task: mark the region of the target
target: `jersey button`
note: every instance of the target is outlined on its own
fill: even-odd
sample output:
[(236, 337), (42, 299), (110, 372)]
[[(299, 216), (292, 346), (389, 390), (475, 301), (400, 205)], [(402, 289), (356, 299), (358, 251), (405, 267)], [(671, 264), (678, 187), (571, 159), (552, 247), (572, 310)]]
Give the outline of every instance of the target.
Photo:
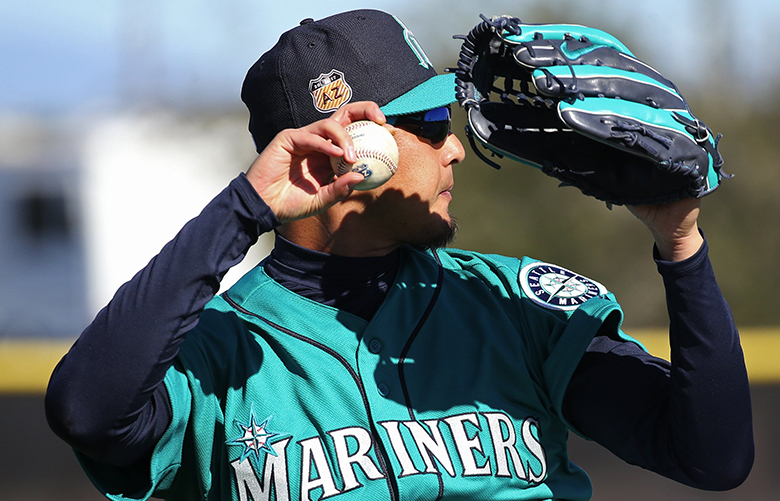
[(390, 388), (384, 383), (379, 383), (377, 386), (378, 393), (383, 397), (387, 397), (390, 393)]
[(369, 351), (374, 354), (378, 354), (381, 350), (382, 348), (382, 344), (380, 340), (376, 339), (372, 339), (369, 343)]

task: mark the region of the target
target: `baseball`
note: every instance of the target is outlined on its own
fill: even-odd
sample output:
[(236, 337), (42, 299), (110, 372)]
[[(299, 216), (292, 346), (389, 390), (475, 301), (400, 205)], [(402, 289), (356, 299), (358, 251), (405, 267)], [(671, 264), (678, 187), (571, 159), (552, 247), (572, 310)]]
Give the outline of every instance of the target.
[(378, 187), (390, 179), (397, 170), (399, 157), (398, 147), (391, 133), (380, 125), (368, 120), (361, 120), (348, 125), (344, 128), (350, 135), (353, 141), (357, 157), (357, 161), (353, 164), (348, 163), (341, 157), (330, 157), (331, 165), (335, 174), (340, 176), (350, 171), (359, 172), (364, 176), (364, 180), (355, 186), (355, 190), (368, 190)]

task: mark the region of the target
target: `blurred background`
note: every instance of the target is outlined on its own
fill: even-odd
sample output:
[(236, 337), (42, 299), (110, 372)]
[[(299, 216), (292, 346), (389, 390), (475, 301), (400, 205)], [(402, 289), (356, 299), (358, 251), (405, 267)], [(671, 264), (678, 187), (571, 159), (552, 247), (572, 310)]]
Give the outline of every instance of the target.
[[(53, 366), (118, 287), (149, 261), (168, 239), (255, 157), (246, 125), (248, 116), (238, 96), (245, 71), (287, 30), (306, 17), (319, 18), (354, 8), (376, 8), (397, 14), (414, 33), (439, 70), (455, 65), (460, 44), (451, 35), (467, 33), (484, 15), (510, 14), (531, 23), (558, 22), (591, 25), (616, 35), (643, 59), (676, 83), (700, 118), (724, 137), (720, 145), (731, 179), (704, 201), (700, 222), (708, 237), (714, 268), (741, 330), (753, 389), (758, 459), (746, 484), (728, 493), (702, 493), (622, 463), (600, 447), (572, 437), (570, 456), (592, 476), (597, 500), (681, 499), (775, 500), (780, 498), (780, 432), (775, 425), (780, 403), (780, 342), (778, 294), (780, 227), (780, 138), (775, 130), (780, 119), (780, 45), (771, 37), (780, 23), (780, 3), (773, 0), (502, 1), (400, 0), (284, 3), (243, 0), (69, 0), (7, 0), (0, 3), (0, 500), (101, 500), (79, 468), (70, 450), (49, 431), (43, 415), (42, 395)], [(620, 206), (611, 210), (531, 168), (505, 161), (500, 172), (492, 169), (470, 154), (456, 170), (453, 210), (462, 225), (455, 246), (516, 256), (527, 255), (554, 262), (601, 281), (615, 293), (626, 311), (625, 329), (645, 342), (653, 353), (667, 357), (665, 302), (652, 258), (650, 234)], [(243, 265), (226, 277), (226, 287), (270, 250), (268, 239), (261, 239)], [(456, 112), (455, 132), (465, 143), (463, 114)]]

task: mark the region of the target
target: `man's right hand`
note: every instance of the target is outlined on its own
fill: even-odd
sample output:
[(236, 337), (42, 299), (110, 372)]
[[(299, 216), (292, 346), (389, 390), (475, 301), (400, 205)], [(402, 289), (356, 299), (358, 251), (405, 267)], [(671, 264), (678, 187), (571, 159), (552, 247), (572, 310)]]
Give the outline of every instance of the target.
[(386, 121), (377, 104), (372, 102), (358, 102), (343, 106), (330, 117), (301, 128), (284, 130), (275, 137), (252, 164), (246, 175), (251, 184), (280, 221), (284, 223), (321, 213), (350, 194), (354, 186), (364, 179), (359, 173), (350, 172), (336, 178), (330, 166), (329, 156), (344, 156), (349, 163), (357, 160), (351, 138), (343, 127), (355, 121), (367, 119), (383, 125)]

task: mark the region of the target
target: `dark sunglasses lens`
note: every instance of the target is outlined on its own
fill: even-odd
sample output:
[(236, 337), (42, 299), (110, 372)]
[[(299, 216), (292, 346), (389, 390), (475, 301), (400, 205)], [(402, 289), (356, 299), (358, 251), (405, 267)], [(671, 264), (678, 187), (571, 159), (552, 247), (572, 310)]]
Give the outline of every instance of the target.
[(450, 111), (449, 107), (442, 107), (427, 111), (423, 114), (413, 115), (404, 115), (388, 118), (388, 123), (396, 126), (405, 128), (414, 134), (437, 143), (445, 140), (449, 134), (451, 129)]
[(419, 135), (424, 138), (428, 139), (435, 143), (445, 141), (450, 131), (450, 121), (444, 121), (442, 122), (426, 122), (421, 126)]

